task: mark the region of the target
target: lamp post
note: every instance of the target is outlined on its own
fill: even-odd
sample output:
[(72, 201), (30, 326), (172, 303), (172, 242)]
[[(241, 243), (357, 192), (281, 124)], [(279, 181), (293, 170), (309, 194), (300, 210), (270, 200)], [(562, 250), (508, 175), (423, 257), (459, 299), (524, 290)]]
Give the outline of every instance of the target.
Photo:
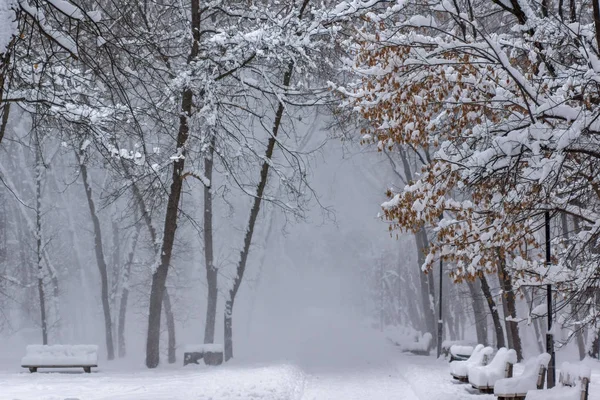
[(437, 358), (441, 357), (442, 343), (443, 329), (442, 306), (442, 299), (443, 289), (442, 285), (443, 279), (443, 261), (440, 255), (439, 270), (439, 304), (438, 319), (437, 350)]
[[(546, 335), (546, 351), (551, 357), (548, 367), (547, 374), (547, 387), (551, 388), (555, 386), (555, 359), (553, 335), (551, 332), (552, 326), (552, 285), (547, 283), (547, 321), (548, 331)], [(545, 211), (545, 225), (546, 247), (546, 264), (549, 269), (551, 265), (551, 253), (550, 222), (550, 215), (549, 211)]]
[[(438, 321), (437, 326), (438, 330), (437, 335), (437, 358), (441, 357), (442, 348), (443, 326), (442, 307), (443, 289), (442, 285), (443, 279), (443, 267), (442, 252), (440, 252), (439, 271), (439, 294), (438, 296), (439, 300)], [(443, 210), (439, 217), (439, 220), (442, 221), (443, 217)]]

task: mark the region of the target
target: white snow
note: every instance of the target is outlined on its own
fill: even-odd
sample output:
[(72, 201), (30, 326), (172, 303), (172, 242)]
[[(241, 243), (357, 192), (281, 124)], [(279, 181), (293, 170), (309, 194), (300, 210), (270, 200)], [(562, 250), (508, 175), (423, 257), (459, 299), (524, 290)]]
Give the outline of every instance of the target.
[[(166, 365), (154, 370), (146, 370), (140, 361), (135, 366), (121, 361), (103, 362), (93, 374), (75, 373), (25, 373), (12, 363), (0, 363), (0, 399), (38, 400), (62, 400), (70, 398), (93, 400), (230, 400), (238, 399), (251, 400), (444, 400), (495, 400), (494, 395), (482, 394), (471, 389), (469, 385), (455, 383), (448, 374), (449, 363), (434, 357), (417, 356), (401, 353), (395, 345), (379, 346), (374, 343), (364, 343), (369, 349), (359, 358), (351, 359), (341, 357), (340, 363), (326, 366), (302, 365), (286, 362), (273, 362), (257, 364), (235, 360), (219, 367)], [(557, 388), (545, 392), (543, 397), (526, 397), (530, 399), (570, 400), (564, 394), (575, 393), (578, 388)], [(590, 389), (590, 400), (600, 400), (600, 375), (600, 366), (594, 367)]]
[[(573, 386), (564, 386), (560, 384), (553, 388), (548, 390), (532, 390), (527, 393), (526, 400), (580, 400), (583, 387), (582, 377), (591, 380), (591, 370), (589, 366), (580, 363), (576, 364), (564, 362), (560, 368), (560, 377), (559, 382)], [(599, 394), (595, 391), (591, 393), (591, 389), (589, 399), (597, 398)]]
[(567, 382), (571, 384), (574, 384), (584, 378), (591, 379), (591, 369), (586, 365), (565, 362), (561, 364), (560, 371), (563, 377), (563, 382)]
[(526, 394), (529, 390), (533, 390), (537, 389), (537, 383), (540, 366), (547, 368), (550, 358), (550, 354), (544, 353), (528, 361), (525, 365), (523, 374), (510, 378), (499, 379), (494, 386), (494, 392), (495, 396), (513, 394)]
[(50, 4), (56, 8), (67, 16), (79, 20), (83, 20), (83, 14), (80, 9), (75, 6), (69, 2), (64, 0), (47, 0), (49, 4)]
[(4, 53), (13, 36), (16, 34), (17, 26), (16, 20), (16, 16), (12, 8), (15, 4), (14, 0), (2, 0), (0, 3), (0, 54)]
[(527, 400), (581, 400), (580, 394), (581, 395), (579, 388), (571, 387), (562, 387), (558, 386), (548, 390), (533, 390), (528, 392), (525, 398)]
[(516, 364), (517, 360), (517, 356), (514, 349), (500, 348), (491, 362), (485, 366), (471, 366), (468, 371), (469, 383), (475, 387), (491, 388), (499, 380), (506, 377), (505, 376), (506, 367), (507, 363)]
[(469, 373), (469, 368), (476, 366), (481, 366), (485, 364), (485, 360), (493, 353), (493, 349), (490, 347), (485, 347), (479, 343), (473, 351), (469, 359), (462, 361), (455, 361), (450, 364), (450, 371), (453, 376), (460, 377), (467, 377)]
[(450, 353), (453, 355), (467, 356), (471, 356), (474, 350), (473, 346), (452, 345), (450, 348)]
[(98, 365), (98, 346), (94, 345), (28, 345), (26, 348), (26, 354), (21, 361), (21, 366), (58, 366), (81, 365)]

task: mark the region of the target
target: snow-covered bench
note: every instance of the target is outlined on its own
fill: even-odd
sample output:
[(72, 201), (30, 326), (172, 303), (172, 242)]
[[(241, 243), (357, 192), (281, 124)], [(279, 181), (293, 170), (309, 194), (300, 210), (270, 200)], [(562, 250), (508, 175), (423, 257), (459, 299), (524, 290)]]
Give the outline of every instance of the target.
[(184, 348), (184, 366), (190, 364), (198, 364), (201, 359), (204, 359), (204, 363), (207, 365), (220, 365), (223, 361), (223, 345), (219, 344), (199, 344), (195, 345), (186, 345)]
[(471, 355), (467, 360), (463, 361), (455, 361), (450, 363), (450, 372), (453, 378), (458, 380), (462, 382), (468, 382), (468, 371), (470, 367), (475, 366), (481, 366), (486, 364), (493, 351), (492, 347), (485, 347), (479, 343), (474, 349)]
[(456, 345), (452, 345), (449, 350), (450, 356), (450, 362), (457, 361), (463, 361), (468, 359), (472, 354), (474, 350), (473, 346)]
[(22, 367), (28, 368), (30, 372), (37, 372), (38, 368), (83, 368), (85, 372), (90, 373), (92, 367), (97, 367), (97, 356), (98, 346), (94, 345), (28, 345), (26, 348), (26, 355), (22, 358), (21, 363)]
[(563, 363), (561, 366), (559, 378), (559, 385), (551, 389), (541, 390), (531, 390), (527, 392), (526, 400), (587, 400), (591, 373), (590, 368), (584, 365), (579, 364)]
[(418, 338), (416, 342), (405, 344), (402, 347), (402, 351), (407, 352), (418, 355), (429, 355), (431, 348), (432, 341), (433, 339), (431, 333), (427, 332), (422, 335), (422, 336)]
[(468, 379), (470, 384), (476, 389), (482, 392), (493, 392), (494, 386), (497, 381), (503, 378), (512, 377), (512, 367), (517, 361), (517, 356), (515, 350), (512, 349), (500, 348), (491, 362), (485, 366), (471, 366), (468, 371)]
[(471, 345), (471, 344), (464, 340), (445, 340), (442, 342), (441, 351), (442, 355), (447, 358), (451, 355), (450, 348), (455, 345), (462, 346), (466, 346)]
[(510, 378), (501, 379), (496, 382), (494, 386), (494, 394), (500, 399), (509, 399), (524, 400), (528, 391), (538, 389), (543, 389), (547, 367), (551, 358), (549, 354), (544, 353), (526, 362), (524, 367), (524, 371), (522, 375)]

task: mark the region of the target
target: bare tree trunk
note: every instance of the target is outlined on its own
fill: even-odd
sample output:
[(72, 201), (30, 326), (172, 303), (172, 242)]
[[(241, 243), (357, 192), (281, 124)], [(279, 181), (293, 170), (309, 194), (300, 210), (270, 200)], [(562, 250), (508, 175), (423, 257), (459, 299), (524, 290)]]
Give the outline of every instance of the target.
[(492, 296), (490, 288), (486, 279), (484, 275), (480, 275), (479, 278), (481, 284), (481, 288), (488, 305), (491, 314), (494, 327), (497, 349), (505, 347), (505, 343), (504, 334), (496, 304)]
[[(506, 307), (508, 315), (505, 314), (505, 321), (507, 333), (510, 331), (510, 335), (512, 342), (508, 344), (517, 352), (517, 358), (519, 362), (523, 360), (523, 355), (522, 346), (519, 333), (518, 324), (516, 320), (516, 297), (512, 285), (511, 278), (506, 268), (506, 260), (498, 249), (499, 267), (499, 278), (503, 293), (504, 300), (503, 303), (506, 303)], [(511, 319), (507, 321), (506, 316)]]
[[(121, 286), (123, 282), (124, 267), (121, 263), (121, 259), (120, 232), (119, 225), (114, 217), (111, 224), (112, 232), (111, 257), (111, 262), (112, 286), (110, 292), (111, 310), (117, 310), (120, 306), (120, 297), (122, 293)], [(118, 330), (118, 321), (113, 321), (113, 337), (117, 337), (118, 333), (114, 330)], [(118, 317), (113, 314), (113, 318)]]
[(480, 293), (480, 283), (476, 280), (472, 282), (467, 279), (467, 285), (470, 293), (472, 304), (477, 338), (477, 342), (487, 347), (488, 342), (487, 323), (487, 315), (485, 311), (485, 307), (482, 299)]
[(165, 287), (164, 298), (164, 310), (166, 318), (168, 334), (168, 363), (172, 364), (176, 362), (176, 345), (175, 326), (172, 309), (170, 297), (166, 288)]
[[(275, 117), (272, 134), (268, 142), (263, 164), (261, 168), (260, 177), (250, 214), (246, 230), (243, 247), (240, 253), (240, 259), (237, 268), (232, 288), (230, 289), (228, 298), (225, 305), (224, 326), (224, 356), (226, 362), (233, 357), (233, 338), (232, 315), (235, 298), (239, 289), (245, 271), (246, 265), (256, 221), (259, 213), (263, 194), (267, 183), (270, 163), (281, 124), (285, 107), (283, 103), (279, 102)], [(292, 61), (284, 75), (283, 83), (283, 87), (289, 87), (294, 67), (294, 63)], [(308, 2), (308, 0), (304, 0), (303, 10)]]
[(596, 50), (600, 53), (600, 8), (599, 1), (597, 0), (592, 0), (593, 10), (593, 14), (595, 30), (595, 36), (597, 48)]
[(126, 356), (126, 341), (125, 336), (126, 316), (129, 291), (129, 283), (131, 268), (134, 261), (135, 253), (141, 230), (141, 225), (137, 225), (132, 238), (132, 246), (130, 251), (128, 254), (127, 259), (122, 276), (122, 290), (120, 298), (118, 322), (118, 330), (117, 334), (118, 346), (118, 355), (121, 359)]
[(128, 286), (124, 286), (122, 291), (119, 310), (118, 325), (117, 340), (118, 338), (118, 355), (120, 359), (126, 356), (126, 343), (125, 334), (126, 316), (129, 290)]
[[(430, 297), (434, 291), (433, 274), (426, 274), (420, 269), (425, 262), (425, 252), (429, 245), (427, 235), (423, 227), (418, 232), (414, 234), (417, 250), (417, 258), (419, 275), (420, 291), (423, 314), (425, 322), (425, 329), (433, 335), (434, 339), (433, 347), (437, 343), (436, 327), (436, 321), (434, 308)], [(408, 182), (412, 181), (412, 171), (406, 154), (403, 148), (399, 146), (398, 150), (401, 157), (406, 181)]]
[[(165, 218), (162, 244), (160, 254), (160, 263), (153, 275), (149, 306), (149, 316), (146, 349), (146, 367), (153, 368), (158, 366), (160, 358), (160, 331), (162, 302), (164, 297), (166, 280), (170, 263), (177, 226), (178, 206), (181, 194), (183, 173), (185, 162), (185, 145), (189, 136), (188, 118), (192, 115), (193, 93), (189, 88), (183, 91), (181, 103), (181, 111), (177, 141), (177, 150), (182, 154), (173, 163), (172, 179)], [(193, 40), (188, 60), (188, 64), (195, 60), (199, 52), (200, 28), (200, 7), (199, 0), (191, 0), (191, 28)]]
[(96, 259), (99, 270), (101, 281), (101, 298), (103, 309), (105, 325), (105, 332), (107, 351), (107, 356), (108, 360), (114, 360), (114, 348), (112, 332), (112, 321), (110, 311), (109, 293), (108, 270), (104, 254), (101, 227), (94, 203), (92, 190), (89, 183), (88, 174), (83, 152), (78, 153), (81, 174), (89, 208), (91, 217), (93, 223), (95, 240), (95, 251)]
[[(583, 330), (581, 324), (578, 323), (579, 319), (579, 314), (576, 306), (571, 303), (571, 318), (574, 318), (577, 322), (574, 327), (575, 331), (576, 340), (578, 348), (580, 359), (582, 361), (585, 357), (585, 341), (583, 335)], [(569, 229), (567, 215), (566, 213), (561, 213), (561, 224), (563, 237), (568, 241), (569, 239)], [(575, 227), (578, 230), (579, 227), (577, 223)]]
[[(538, 347), (538, 351), (542, 354), (545, 350), (544, 347), (543, 336), (540, 330), (538, 322), (539, 318), (532, 318), (532, 324), (535, 330), (536, 342)], [(533, 300), (527, 293), (527, 291), (523, 291), (524, 296), (528, 306), (528, 309), (530, 310), (534, 309)]]
[(5, 134), (8, 122), (10, 110), (10, 102), (4, 102), (5, 91), (9, 88), (8, 76), (10, 67), (10, 58), (16, 41), (16, 37), (11, 40), (11, 41), (7, 47), (5, 53), (0, 54), (0, 143), (1, 143)]
[[(214, 264), (213, 247), (213, 231), (212, 218), (213, 214), (212, 197), (212, 191), (211, 187), (204, 186), (204, 247), (205, 263), (207, 282), (208, 287), (206, 317), (204, 339), (204, 343), (213, 343), (214, 339), (216, 318), (218, 294), (217, 277), (217, 270)], [(204, 174), (208, 181), (212, 183), (213, 157), (215, 141), (213, 137), (209, 153), (203, 162), (205, 167)]]
[(43, 167), (41, 157), (41, 150), (39, 140), (37, 138), (35, 151), (36, 153), (36, 171), (35, 175), (36, 187), (36, 246), (38, 281), (38, 291), (41, 316), (42, 342), (44, 345), (48, 344), (48, 327), (46, 310), (44, 287), (44, 276), (43, 259), (42, 252), (43, 250), (41, 217), (42, 219), (41, 201), (42, 171)]

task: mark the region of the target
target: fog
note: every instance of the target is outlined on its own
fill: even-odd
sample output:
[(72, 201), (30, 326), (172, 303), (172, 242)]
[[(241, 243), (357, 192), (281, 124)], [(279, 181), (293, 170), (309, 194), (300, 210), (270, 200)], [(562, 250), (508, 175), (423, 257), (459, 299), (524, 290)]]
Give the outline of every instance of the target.
[[(365, 147), (333, 138), (322, 128), (313, 132), (310, 144), (315, 150), (309, 157), (308, 181), (314, 193), (306, 205), (307, 212), (300, 219), (269, 203), (261, 213), (246, 273), (234, 311), (234, 345), (238, 362), (286, 361), (316, 368), (333, 364), (351, 366), (353, 358), (372, 351), (383, 339), (375, 326), (374, 304), (371, 296), (371, 276), (377, 259), (384, 254), (398, 254), (403, 241), (390, 237), (386, 223), (378, 216), (385, 189), (391, 183), (389, 164), (382, 156)], [(81, 186), (67, 154), (64, 159), (56, 158), (52, 173), (59, 176), (55, 188), (47, 187), (46, 196), (47, 218), (54, 217), (46, 226), (53, 232), (53, 244), (48, 250), (58, 258), (55, 264), (61, 279), (59, 301), (60, 319), (50, 328), (51, 343), (92, 343), (100, 345), (100, 356), (106, 358), (98, 274), (93, 253), (93, 237)], [(206, 305), (206, 283), (201, 237), (193, 211), (188, 211), (188, 220), (183, 222), (175, 244), (177, 250), (168, 284), (172, 299), (176, 324), (177, 356), (181, 359), (183, 345), (202, 342)], [(248, 199), (229, 194), (216, 201), (215, 259), (219, 269), (219, 298), (216, 329), (216, 342), (221, 342), (224, 295), (233, 273), (247, 216)], [(144, 359), (150, 262), (147, 243), (136, 256), (136, 266), (133, 270), (126, 330), (127, 352), (126, 363), (142, 365)], [(17, 363), (26, 344), (41, 343), (41, 336), (34, 299), (21, 295), (8, 302), (12, 311), (1, 332), (0, 355), (8, 365)], [(100, 200), (103, 227), (110, 228), (110, 220), (127, 214), (129, 203), (119, 198), (115, 204), (108, 204), (104, 192)], [(31, 212), (18, 202), (25, 201), (31, 190), (26, 185), (19, 194), (4, 193), (4, 198), (26, 213)], [(201, 192), (191, 184), (182, 203), (186, 206), (201, 202)], [(106, 179), (101, 170), (92, 170), (94, 190), (101, 190)], [(125, 247), (130, 239), (131, 221), (121, 221), (121, 237)], [(26, 118), (14, 131), (24, 141), (29, 137)], [(27, 163), (30, 156), (26, 150), (12, 157), (14, 164)], [(166, 359), (166, 329), (163, 315), (162, 328), (162, 357)], [(69, 206), (52, 204), (66, 197), (71, 201)], [(81, 259), (81, 271), (68, 263)], [(76, 247), (68, 245), (72, 239)]]

